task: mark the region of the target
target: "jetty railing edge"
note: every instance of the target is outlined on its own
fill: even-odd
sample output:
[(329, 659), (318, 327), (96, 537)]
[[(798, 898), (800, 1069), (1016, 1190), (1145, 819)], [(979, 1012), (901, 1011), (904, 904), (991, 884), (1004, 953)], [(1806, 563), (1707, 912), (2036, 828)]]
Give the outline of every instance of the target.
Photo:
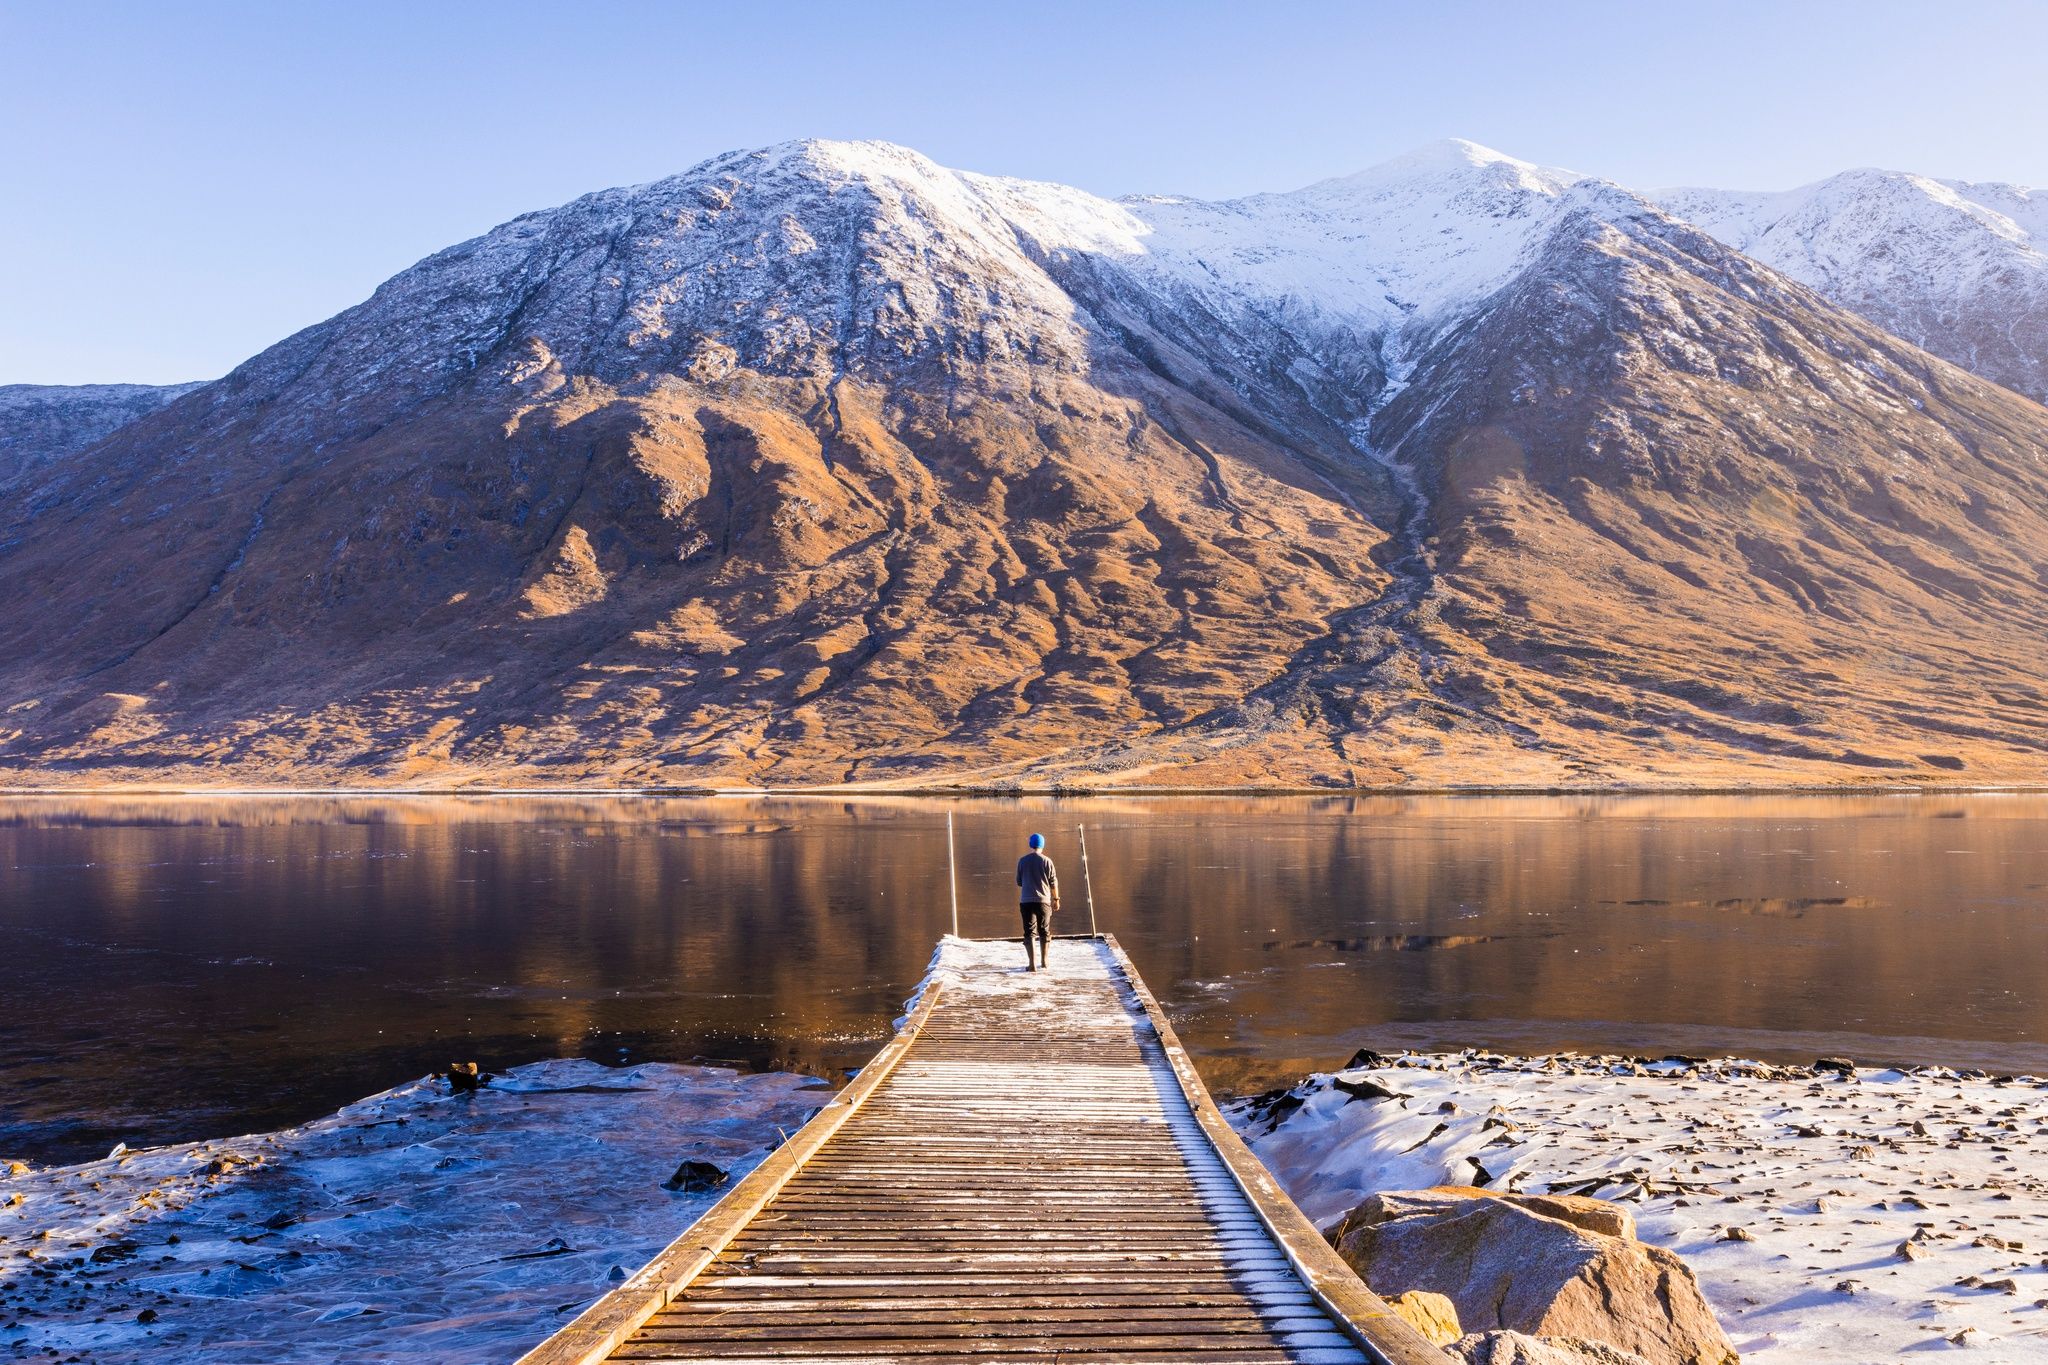
[(1156, 1033), (1180, 1088), (1204, 1133), (1313, 1298), (1375, 1360), (1384, 1365), (1443, 1365), (1449, 1356), (1426, 1339), (1359, 1278), (1295, 1204), (1221, 1114), (1169, 1021), (1113, 933), (1100, 935)]
[(933, 977), (896, 1035), (860, 1070), (857, 1076), (648, 1264), (520, 1358), (516, 1365), (599, 1365), (701, 1273), (852, 1116), (905, 1057), (943, 994), (943, 980)]

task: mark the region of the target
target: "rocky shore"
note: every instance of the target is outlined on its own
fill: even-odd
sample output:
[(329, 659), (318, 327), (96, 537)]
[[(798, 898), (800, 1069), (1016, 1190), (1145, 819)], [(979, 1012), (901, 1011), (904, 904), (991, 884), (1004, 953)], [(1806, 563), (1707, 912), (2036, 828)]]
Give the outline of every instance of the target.
[[(1811, 1067), (1678, 1057), (1659, 1059), (1564, 1054), (1528, 1058), (1470, 1052), (1384, 1056), (1362, 1051), (1348, 1068), (1231, 1105), (1232, 1120), (1309, 1216), (1331, 1231), (1364, 1270), (1396, 1240), (1369, 1231), (1389, 1219), (1473, 1220), (1471, 1209), (1419, 1208), (1388, 1192), (1464, 1186), (1483, 1202), (1487, 1193), (1609, 1200), (1650, 1255), (1681, 1257), (1743, 1360), (1773, 1365), (1860, 1365), (1974, 1347), (2005, 1363), (2048, 1361), (2048, 1080), (1937, 1068), (1877, 1069), (1827, 1059)], [(1485, 1322), (1466, 1312), (1461, 1327), (1547, 1331), (1505, 1299), (1486, 1299)], [(1452, 1299), (1485, 1268), (1441, 1253), (1452, 1241), (1435, 1233), (1441, 1293)], [(1550, 1359), (1505, 1339), (1467, 1352), (1475, 1361)], [(1511, 1299), (1509, 1278), (1493, 1286)]]
[(356, 1103), (314, 1123), (274, 1133), (113, 1153), (97, 1162), (39, 1168), (0, 1161), (0, 1360), (278, 1365), (400, 1359), (479, 1365), (512, 1359), (655, 1254), (832, 1093), (815, 1078), (660, 1064), (618, 1069), (574, 1059), (533, 1063), (488, 1080), (421, 1079)]
[[(1959, 1349), (2017, 1365), (2048, 1359), (2048, 1081), (1980, 1072), (1577, 1055), (1522, 1057), (1470, 1052), (1354, 1057), (1352, 1066), (1229, 1106), (1252, 1148), (1370, 1281), (1482, 1365), (1719, 1363), (1728, 1348), (1765, 1365), (1859, 1365)], [(399, 1356), (472, 1363), (508, 1358), (654, 1253), (830, 1094), (807, 1078), (660, 1065), (619, 1069), (559, 1060), (520, 1068), (472, 1089), (424, 1078), (281, 1133), (128, 1152), (73, 1166), (0, 1165), (0, 1360), (280, 1362)]]

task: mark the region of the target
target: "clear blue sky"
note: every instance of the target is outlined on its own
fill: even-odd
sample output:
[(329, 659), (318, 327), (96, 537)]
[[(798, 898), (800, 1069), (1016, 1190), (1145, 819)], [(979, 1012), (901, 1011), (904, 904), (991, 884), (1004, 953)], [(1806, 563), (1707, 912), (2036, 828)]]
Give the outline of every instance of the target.
[(1457, 136), (1643, 188), (1681, 183), (1778, 189), (1858, 164), (2048, 185), (2048, 3), (1777, 0), (1773, 3), (1158, 3), (523, 3), (86, 3), (0, 1), (0, 382), (174, 381), (215, 376), (273, 341), (351, 304), (409, 262), (515, 215), (606, 186), (660, 178), (721, 151), (807, 135), (898, 140), (955, 167), (1064, 181), (1106, 194), (1148, 191), (1218, 196), (1284, 188), (1359, 169), (1436, 137)]

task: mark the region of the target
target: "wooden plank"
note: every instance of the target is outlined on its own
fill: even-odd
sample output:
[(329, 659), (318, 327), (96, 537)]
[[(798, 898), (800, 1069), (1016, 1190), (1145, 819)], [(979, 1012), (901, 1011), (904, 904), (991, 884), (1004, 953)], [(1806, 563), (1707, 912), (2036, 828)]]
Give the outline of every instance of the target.
[(651, 1265), (522, 1361), (521, 1365), (592, 1365), (596, 1360), (817, 1362), (993, 1365), (1054, 1359), (1130, 1365), (1178, 1365), (1196, 1355), (1252, 1365), (1267, 1361), (1441, 1365), (1445, 1358), (1398, 1322), (1345, 1323), (1341, 1306), (1385, 1309), (1362, 1288), (1349, 1300), (1311, 1279), (1329, 1268), (1286, 1242), (1301, 1229), (1278, 1216), (1219, 1135), (1213, 1104), (1122, 950), (1107, 937), (1063, 941), (1050, 980), (1000, 970), (952, 993), (928, 989), (905, 1027), (832, 1105), (730, 1193)]
[[(667, 1308), (643, 1325), (641, 1332), (649, 1334), (714, 1320), (722, 1327), (787, 1325), (796, 1313), (810, 1326), (842, 1326), (878, 1322), (898, 1324), (996, 1324), (1102, 1320), (1104, 1313), (1096, 1296), (1027, 1303), (966, 1303), (958, 1299), (932, 1301), (944, 1306), (915, 1308), (899, 1300), (854, 1300), (855, 1307), (790, 1300), (770, 1301), (769, 1306)], [(1120, 1306), (1114, 1317), (1123, 1322), (1315, 1321), (1301, 1318), (1302, 1308), (1313, 1304), (1305, 1296), (1293, 1310), (1262, 1311), (1251, 1303), (1203, 1306), (1132, 1303)]]
[[(787, 1186), (784, 1195), (755, 1219), (749, 1227), (771, 1227), (784, 1223), (802, 1226), (890, 1226), (1002, 1228), (1129, 1227), (1130, 1219), (1120, 1211), (1080, 1207), (1004, 1208), (998, 1212), (984, 1206), (973, 1214), (959, 1215), (938, 1209), (900, 1208), (883, 1205), (853, 1207), (841, 1201), (823, 1201), (799, 1217), (786, 1210), (782, 1201), (791, 1197)], [(1264, 1228), (1250, 1212), (1218, 1215), (1213, 1221), (1200, 1211), (1182, 1204), (1164, 1206), (1161, 1216), (1169, 1224), (1185, 1224), (1192, 1227), (1218, 1226), (1229, 1220)]]
[(1286, 1195), (1217, 1110), (1183, 1046), (1156, 1001), (1112, 935), (1105, 938), (1111, 952), (1123, 967), (1126, 984), (1149, 1019), (1183, 1092), (1209, 1140), (1309, 1290), (1356, 1343), (1387, 1365), (1443, 1365), (1445, 1353), (1433, 1346), (1355, 1275)]
[(860, 1108), (909, 1052), (925, 1020), (936, 1010), (942, 994), (942, 983), (934, 982), (897, 1034), (842, 1091), (649, 1264), (586, 1309), (578, 1318), (520, 1358), (518, 1365), (592, 1365), (603, 1360), (708, 1264), (732, 1235), (745, 1225)]
[(697, 1320), (731, 1314), (784, 1313), (799, 1307), (824, 1317), (864, 1317), (879, 1313), (933, 1314), (978, 1313), (999, 1317), (1009, 1314), (1045, 1313), (1057, 1317), (1100, 1314), (1104, 1308), (1130, 1309), (1133, 1313), (1293, 1316), (1314, 1301), (1304, 1294), (1251, 1296), (1241, 1291), (1174, 1292), (1162, 1286), (1145, 1293), (1133, 1287), (1068, 1286), (993, 1286), (988, 1290), (929, 1292), (912, 1288), (894, 1293), (874, 1285), (836, 1294), (820, 1290), (692, 1295), (680, 1298), (649, 1320), (649, 1325), (672, 1320)]
[(1006, 1274), (1013, 1270), (1049, 1271), (1058, 1274), (1094, 1272), (1100, 1274), (1135, 1268), (1156, 1276), (1206, 1264), (1256, 1272), (1286, 1273), (1291, 1267), (1277, 1251), (1266, 1260), (1244, 1265), (1224, 1252), (1128, 1253), (1105, 1251), (1099, 1253), (1054, 1255), (1042, 1258), (985, 1256), (971, 1257), (939, 1256), (838, 1257), (821, 1254), (751, 1256), (719, 1268), (749, 1275), (809, 1276), (914, 1274), (919, 1273)]
[[(622, 1355), (616, 1359), (637, 1361), (637, 1365), (660, 1365), (714, 1359), (726, 1365), (842, 1365), (846, 1359), (859, 1359), (871, 1365), (1048, 1365), (1043, 1351), (982, 1353), (919, 1353), (913, 1356), (862, 1350), (858, 1355), (828, 1355), (822, 1351), (808, 1355), (756, 1355), (723, 1349), (719, 1355)], [(1355, 1348), (1345, 1353), (1302, 1353), (1278, 1347), (1249, 1347), (1208, 1353), (1237, 1365), (1333, 1365), (1366, 1359)], [(1092, 1365), (1186, 1365), (1189, 1356), (1183, 1351), (1136, 1351), (1125, 1346), (1099, 1351), (1062, 1351), (1058, 1361), (1086, 1361)]]
[[(1175, 1318), (1162, 1327), (1135, 1324), (1121, 1315), (1113, 1322), (1099, 1316), (1050, 1320), (1031, 1315), (1008, 1319), (971, 1315), (947, 1319), (924, 1318), (909, 1322), (894, 1318), (873, 1322), (823, 1322), (811, 1316), (781, 1318), (757, 1323), (716, 1322), (717, 1342), (749, 1345), (772, 1342), (816, 1343), (823, 1340), (893, 1342), (909, 1338), (925, 1343), (1059, 1337), (1074, 1339), (1112, 1338), (1121, 1343), (1146, 1334), (1193, 1338), (1257, 1336), (1268, 1345), (1276, 1331), (1289, 1331), (1256, 1316)], [(633, 1337), (634, 1344), (671, 1345), (705, 1342), (699, 1323), (658, 1317), (645, 1324)], [(1327, 1319), (1320, 1314), (1291, 1320), (1307, 1331), (1332, 1331)]]
[(905, 1297), (944, 1297), (955, 1294), (1048, 1296), (1064, 1294), (1179, 1296), (1224, 1296), (1248, 1292), (1241, 1279), (1214, 1272), (1192, 1273), (1146, 1277), (1081, 1273), (1029, 1276), (1018, 1274), (984, 1275), (800, 1276), (725, 1275), (697, 1281), (671, 1307), (716, 1298), (748, 1296), (817, 1298), (898, 1295)]
[[(1159, 1351), (1176, 1355), (1216, 1355), (1220, 1351), (1273, 1349), (1273, 1334), (1246, 1334), (1237, 1340), (1220, 1336), (1198, 1336), (1184, 1332), (1114, 1336), (1073, 1336), (1040, 1332), (1034, 1336), (932, 1339), (925, 1336), (847, 1338), (812, 1340), (751, 1340), (743, 1345), (743, 1353), (757, 1357), (863, 1357), (875, 1351), (904, 1358), (931, 1355), (994, 1355), (1023, 1351), (1064, 1360), (1099, 1348), (1117, 1351)], [(733, 1341), (635, 1340), (611, 1358), (620, 1361), (727, 1361), (733, 1354)], [(1283, 1338), (1281, 1347), (1352, 1347), (1352, 1342), (1334, 1330)]]
[(690, 1312), (699, 1304), (786, 1300), (814, 1303), (842, 1300), (905, 1303), (1008, 1301), (1048, 1301), (1080, 1298), (1112, 1305), (1124, 1301), (1152, 1303), (1170, 1301), (1194, 1306), (1268, 1302), (1290, 1304), (1307, 1289), (1270, 1289), (1255, 1298), (1234, 1281), (1191, 1279), (1157, 1282), (1084, 1280), (1065, 1276), (1032, 1283), (1008, 1276), (990, 1277), (982, 1286), (964, 1286), (951, 1276), (943, 1281), (881, 1281), (865, 1278), (844, 1282), (806, 1282), (793, 1289), (756, 1283), (737, 1283), (733, 1278), (701, 1279), (661, 1312)]
[(829, 1249), (840, 1253), (881, 1249), (901, 1245), (942, 1247), (961, 1252), (1012, 1250), (1022, 1252), (1080, 1250), (1093, 1246), (1122, 1246), (1167, 1249), (1212, 1245), (1255, 1247), (1271, 1245), (1260, 1229), (1243, 1227), (1221, 1230), (1213, 1241), (1196, 1240), (1194, 1228), (1172, 1237), (1146, 1235), (1120, 1240), (1117, 1227), (1104, 1223), (1093, 1229), (1076, 1229), (1060, 1234), (1030, 1233), (991, 1233), (983, 1229), (881, 1228), (844, 1228), (834, 1225), (817, 1225), (811, 1229), (777, 1234), (746, 1232), (729, 1245), (734, 1254), (763, 1252), (794, 1247)]

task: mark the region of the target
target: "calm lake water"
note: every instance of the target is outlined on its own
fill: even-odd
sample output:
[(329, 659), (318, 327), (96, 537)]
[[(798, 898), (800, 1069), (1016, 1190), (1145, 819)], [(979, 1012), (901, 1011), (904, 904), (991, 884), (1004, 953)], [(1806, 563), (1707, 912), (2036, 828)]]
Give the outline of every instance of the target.
[(0, 799), (0, 1156), (74, 1160), (109, 1148), (281, 1127), (461, 1058), (496, 1067), (565, 1054), (614, 1061), (711, 1059), (839, 1076), (876, 1050), (948, 923), (945, 813), (957, 819), (963, 931), (1015, 933), (1011, 869), (1029, 831), (1046, 832), (1068, 895), (1060, 930), (1087, 927), (1074, 827), (1085, 820), (1099, 921), (1122, 939), (1218, 1088), (1243, 1090), (1342, 1062), (1356, 1047), (1483, 1045), (1525, 1051), (1571, 1047), (1810, 1060), (1822, 1053), (2048, 1073), (2048, 797), (1661, 797), (1018, 800), (252, 798)]

